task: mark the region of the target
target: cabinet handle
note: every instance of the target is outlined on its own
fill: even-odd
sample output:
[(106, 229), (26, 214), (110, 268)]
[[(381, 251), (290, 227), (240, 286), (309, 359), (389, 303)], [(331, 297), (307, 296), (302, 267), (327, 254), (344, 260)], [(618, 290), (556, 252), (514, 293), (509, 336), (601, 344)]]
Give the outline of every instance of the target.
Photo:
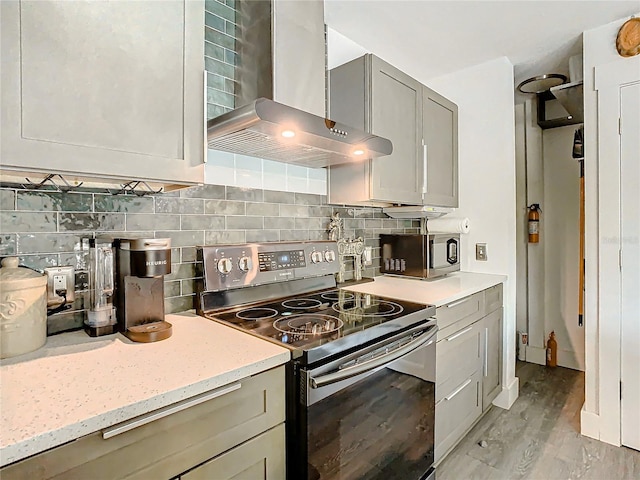
[(427, 150), (428, 148), (423, 138), (422, 142), (423, 150), (423, 189), (422, 193), (425, 194), (427, 193), (427, 163), (428, 152)]
[(465, 298), (465, 299), (460, 300), (446, 305), (447, 308), (453, 308), (460, 305), (465, 303), (470, 300), (469, 298)]
[(446, 338), (446, 341), (451, 341), (467, 333), (473, 329), (473, 327), (469, 327), (451, 336)]
[(484, 358), (483, 375), (486, 377), (488, 374), (488, 327), (485, 328), (485, 333), (484, 338), (485, 336), (484, 349)]
[(241, 388), (241, 383), (237, 382), (230, 385), (192, 397), (182, 401), (140, 416), (113, 426), (102, 430), (102, 436), (105, 440), (144, 425), (205, 402), (232, 392)]
[(450, 401), (452, 399), (466, 387), (472, 382), (471, 378), (469, 378), (459, 387), (453, 392), (449, 395), (444, 397), (446, 401)]

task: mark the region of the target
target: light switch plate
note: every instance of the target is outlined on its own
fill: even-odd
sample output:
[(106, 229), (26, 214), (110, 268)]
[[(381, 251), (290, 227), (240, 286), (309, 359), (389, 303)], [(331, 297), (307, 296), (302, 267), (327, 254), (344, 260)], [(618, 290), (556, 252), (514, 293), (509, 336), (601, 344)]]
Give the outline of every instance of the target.
[(56, 291), (66, 290), (65, 294), (66, 300), (66, 305), (72, 304), (75, 299), (75, 275), (73, 266), (60, 266), (58, 267), (48, 267), (43, 270), (47, 276), (47, 306), (50, 308), (58, 307), (64, 300), (63, 296), (57, 294)]
[(485, 243), (477, 243), (476, 246), (476, 260), (481, 261), (487, 261), (487, 244)]

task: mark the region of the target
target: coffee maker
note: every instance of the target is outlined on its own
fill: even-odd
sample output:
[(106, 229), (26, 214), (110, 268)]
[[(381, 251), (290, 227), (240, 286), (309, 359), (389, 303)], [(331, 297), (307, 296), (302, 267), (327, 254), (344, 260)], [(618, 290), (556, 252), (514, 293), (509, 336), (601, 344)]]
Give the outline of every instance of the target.
[(116, 320), (116, 312), (113, 305), (114, 283), (114, 251), (111, 239), (89, 238), (87, 242), (89, 246), (89, 305), (84, 325), (85, 332), (90, 336), (94, 337), (116, 333), (117, 329)]
[(164, 275), (171, 273), (171, 242), (170, 238), (150, 239), (125, 239), (121, 238), (113, 240), (116, 251), (116, 278), (115, 301), (118, 330), (134, 342), (152, 342), (162, 340), (170, 337), (172, 332), (172, 325), (164, 320), (165, 313), (164, 306)]

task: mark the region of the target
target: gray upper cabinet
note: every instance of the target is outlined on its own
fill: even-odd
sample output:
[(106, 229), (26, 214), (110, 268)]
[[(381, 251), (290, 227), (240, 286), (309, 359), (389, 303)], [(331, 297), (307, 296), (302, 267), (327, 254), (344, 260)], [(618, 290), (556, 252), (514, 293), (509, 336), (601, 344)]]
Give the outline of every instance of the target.
[(425, 185), (423, 200), (424, 205), (458, 208), (458, 110), (457, 105), (424, 86), (422, 97), (423, 101), (422, 116), (423, 159), (426, 166)]
[(422, 180), (423, 176), (421, 150), (421, 114), (422, 88), (421, 84), (402, 72), (378, 58), (369, 54), (330, 70), (330, 118), (390, 139), (393, 144), (393, 153), (388, 156), (357, 163), (329, 167), (329, 203), (382, 205), (397, 203), (418, 204), (422, 203)]
[(354, 164), (329, 167), (329, 203), (380, 205), (398, 204), (458, 207), (457, 128), (458, 113), (456, 105), (404, 73), (373, 55), (369, 54), (330, 70), (330, 118), (390, 139), (394, 145), (392, 155)]
[(141, 179), (176, 184), (198, 183), (203, 181), (204, 140), (204, 1), (169, 0), (160, 2), (77, 2), (55, 1), (8, 1), (1, 4), (2, 114), (2, 168), (19, 171), (73, 174), (117, 180)]

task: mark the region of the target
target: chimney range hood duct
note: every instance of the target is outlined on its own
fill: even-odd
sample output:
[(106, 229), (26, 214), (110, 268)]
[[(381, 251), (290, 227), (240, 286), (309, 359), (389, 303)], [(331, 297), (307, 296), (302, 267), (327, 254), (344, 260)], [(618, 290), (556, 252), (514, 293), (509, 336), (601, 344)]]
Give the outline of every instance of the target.
[(260, 98), (246, 105), (208, 121), (207, 127), (209, 148), (316, 168), (356, 161), (362, 159), (389, 155), (392, 151), (391, 141), (265, 98)]
[(235, 0), (237, 32), (235, 47), (237, 53), (236, 74), (234, 85), (235, 104), (241, 107), (207, 121), (208, 148), (316, 168), (388, 155), (392, 152), (392, 143), (388, 140), (324, 118), (326, 107), (326, 80), (324, 18), (324, 0), (291, 1), (281, 0)]

